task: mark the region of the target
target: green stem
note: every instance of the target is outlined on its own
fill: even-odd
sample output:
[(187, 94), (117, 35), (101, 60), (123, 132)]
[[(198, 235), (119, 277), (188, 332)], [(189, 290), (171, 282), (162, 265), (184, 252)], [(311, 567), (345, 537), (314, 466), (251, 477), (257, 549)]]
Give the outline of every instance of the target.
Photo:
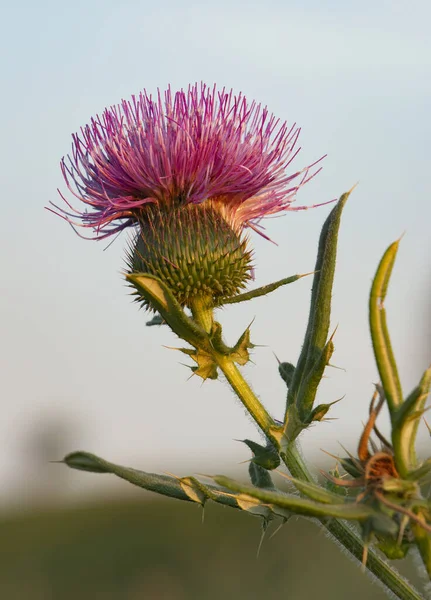
[[(273, 441), (271, 431), (275, 424), (271, 417), (254, 394), (231, 359), (217, 355), (217, 362), (231, 386), (250, 414), (267, 437)], [(366, 567), (380, 582), (390, 590), (401, 600), (421, 600), (421, 595), (413, 588), (373, 550), (369, 549)], [(354, 557), (361, 561), (364, 549), (364, 543), (355, 531), (343, 521), (336, 519), (322, 519), (321, 523), (333, 537), (339, 541)], [(285, 464), (294, 478), (313, 483), (314, 479), (299, 453), (295, 443), (288, 446), (282, 457)]]
[[(274, 421), (253, 392), (238, 370), (231, 357), (220, 353), (213, 348), (212, 354), (213, 358), (235, 392), (249, 413), (266, 436), (272, 441), (276, 443), (269, 431), (275, 426)], [(201, 296), (203, 297), (195, 297), (191, 309), (194, 320), (200, 325), (210, 334), (213, 324), (213, 310), (214, 306), (211, 297)]]
[[(230, 357), (214, 351), (213, 357), (239, 399), (265, 435), (278, 449), (279, 443), (273, 434), (277, 428), (276, 424), (245, 380)], [(380, 557), (374, 550), (369, 548), (366, 568), (385, 586), (390, 590), (401, 600), (422, 600), (421, 595)], [(343, 521), (336, 519), (321, 519), (322, 526), (350, 552), (357, 560), (362, 561), (364, 544), (359, 535)], [(314, 482), (314, 478), (299, 453), (295, 442), (289, 444), (282, 454), (283, 461), (293, 477), (308, 482)], [(193, 317), (207, 332), (211, 331), (213, 320), (213, 307), (206, 297), (196, 299), (191, 309)], [(421, 552), (424, 558), (424, 562), (429, 566), (431, 556), (429, 542)]]
[(272, 437), (270, 430), (275, 426), (275, 422), (255, 395), (250, 387), (244, 379), (236, 366), (230, 358), (221, 355), (217, 353), (214, 357), (219, 367), (224, 374), (227, 380), (249, 413), (266, 436), (278, 446), (277, 442)]
[(202, 326), (207, 333), (211, 332), (213, 321), (213, 311), (214, 307), (212, 299), (210, 296), (196, 296), (193, 300), (191, 307), (192, 316), (197, 323)]
[[(400, 575), (381, 558), (374, 550), (369, 548), (366, 567), (379, 581), (396, 595), (401, 600), (421, 600), (423, 597)], [(333, 537), (337, 540), (356, 558), (361, 562), (364, 549), (363, 542), (356, 532), (348, 525), (344, 522), (337, 519), (333, 519), (329, 521), (322, 520), (321, 523)], [(293, 477), (310, 482), (315, 482), (313, 477), (303, 460), (295, 443), (287, 447), (286, 451), (282, 456), (283, 460)]]

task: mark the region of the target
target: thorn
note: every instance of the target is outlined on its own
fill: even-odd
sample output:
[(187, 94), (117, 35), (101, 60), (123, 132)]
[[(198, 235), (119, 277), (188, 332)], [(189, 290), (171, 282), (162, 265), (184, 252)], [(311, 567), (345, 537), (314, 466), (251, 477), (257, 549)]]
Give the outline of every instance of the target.
[(215, 476), (216, 475), (211, 475), (200, 473), (196, 473), (197, 476), (207, 478), (205, 479), (209, 479), (213, 481)]
[(428, 430), (429, 435), (431, 436), (431, 428), (429, 424), (428, 423), (424, 417), (423, 420)]
[(345, 452), (352, 461), (355, 467), (360, 471), (362, 470), (362, 466), (360, 461), (356, 458), (341, 444), (340, 445)]
[(288, 480), (289, 481), (293, 481), (294, 478), (288, 474), (287, 474), (283, 472), (278, 469), (276, 469), (272, 471), (275, 473), (276, 473), (282, 477)]
[(362, 563), (361, 568), (362, 572), (365, 572), (368, 555), (368, 544), (365, 544), (364, 547), (362, 558)]
[(333, 458), (338, 462), (340, 462), (340, 457), (337, 456), (321, 448), (320, 447), (320, 451), (321, 451), (332, 458)]
[(381, 398), (385, 399), (385, 395), (384, 390), (381, 384), (379, 383), (374, 383), (374, 385), (378, 393)]
[(270, 540), (276, 535), (287, 522), (291, 517), (287, 517), (289, 518), (283, 518), (282, 522), (273, 532), (270, 536), (269, 539)]
[(265, 535), (266, 531), (266, 527), (264, 526), (263, 525), (262, 532), (258, 546), (256, 557), (258, 559)]
[(401, 545), (405, 530), (406, 526), (408, 525), (409, 519), (407, 515), (404, 515), (401, 520), (397, 542), (398, 545)]
[(52, 461), (48, 461), (48, 463), (53, 464), (66, 464), (65, 460), (50, 460)]
[(337, 324), (334, 329), (334, 330), (331, 335), (328, 341), (332, 341), (336, 333), (339, 326), (339, 324)]
[(172, 473), (167, 471), (163, 471), (164, 474), (174, 478), (179, 481), (181, 480), (181, 477), (178, 476)]
[(329, 406), (332, 406), (336, 404), (337, 403), (338, 403), (344, 399), (346, 395), (344, 393), (344, 395), (336, 400), (331, 402), (330, 404), (329, 402)]
[(352, 194), (350, 193), (359, 185), (359, 181), (357, 182), (356, 182), (348, 192), (348, 194)]
[(335, 477), (327, 473), (323, 470), (319, 470), (320, 474), (326, 479), (336, 485), (344, 487), (360, 487), (360, 485), (356, 480), (344, 479)]
[(345, 372), (346, 372), (348, 371), (344, 368), (334, 365), (330, 363), (326, 363), (328, 364), (325, 366), (329, 367), (339, 370), (341, 370)]

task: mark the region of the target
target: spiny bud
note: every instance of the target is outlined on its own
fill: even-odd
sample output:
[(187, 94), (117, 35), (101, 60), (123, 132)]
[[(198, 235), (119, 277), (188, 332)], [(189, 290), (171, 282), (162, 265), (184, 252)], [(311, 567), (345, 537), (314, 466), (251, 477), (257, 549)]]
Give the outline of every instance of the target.
[[(180, 205), (174, 208), (163, 205), (149, 206), (141, 215), (139, 232), (127, 258), (128, 269), (130, 273), (143, 272), (158, 276), (170, 289), (181, 306), (190, 306), (197, 295), (216, 300), (237, 294), (251, 278), (252, 253), (247, 246), (247, 238), (235, 229), (221, 213), (212, 202), (198, 205)], [(143, 297), (138, 295), (138, 300), (146, 306), (147, 302)]]

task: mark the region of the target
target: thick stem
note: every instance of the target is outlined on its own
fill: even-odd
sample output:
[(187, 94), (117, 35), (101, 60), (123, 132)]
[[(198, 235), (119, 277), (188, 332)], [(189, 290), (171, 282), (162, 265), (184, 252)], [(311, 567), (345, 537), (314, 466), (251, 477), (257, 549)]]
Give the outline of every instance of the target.
[[(401, 600), (421, 600), (423, 597), (400, 575), (381, 558), (375, 551), (369, 548), (366, 567), (379, 581), (396, 595)], [(348, 525), (344, 522), (337, 519), (333, 519), (329, 521), (321, 520), (322, 524), (332, 536), (342, 544), (357, 560), (362, 561), (364, 547), (364, 543), (355, 531)], [(288, 447), (286, 451), (282, 456), (283, 460), (293, 477), (306, 481), (314, 482), (314, 479), (303, 460), (295, 443)]]
[(266, 436), (273, 441), (270, 431), (275, 425), (274, 421), (261, 403), (257, 398), (250, 387), (244, 379), (236, 366), (230, 358), (217, 354), (215, 358), (219, 367), (224, 374), (229, 383), (249, 413)]

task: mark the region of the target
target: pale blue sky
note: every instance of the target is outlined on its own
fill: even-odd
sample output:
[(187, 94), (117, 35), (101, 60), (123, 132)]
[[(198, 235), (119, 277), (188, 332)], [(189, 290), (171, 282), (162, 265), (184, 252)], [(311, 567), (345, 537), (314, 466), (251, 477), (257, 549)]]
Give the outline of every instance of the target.
[[(32, 427), (52, 418), (71, 418), (76, 426), (63, 451), (85, 448), (112, 460), (147, 469), (184, 472), (232, 468), (248, 454), (233, 438), (259, 437), (224, 382), (189, 381), (182, 357), (162, 346), (176, 344), (168, 330), (145, 328), (145, 315), (137, 311), (120, 276), (125, 235), (104, 252), (105, 243), (83, 242), (59, 219), (42, 208), (51, 200), (57, 201), (56, 187), (63, 186), (58, 161), (70, 151), (71, 134), (103, 108), (145, 88), (152, 93), (170, 83), (175, 90), (197, 81), (231, 87), (264, 104), (281, 119), (302, 125), (302, 150), (295, 163), (298, 168), (328, 152), (323, 172), (300, 192), (297, 204), (312, 204), (333, 198), (360, 181), (343, 216), (333, 309), (333, 325), (338, 324), (334, 362), (347, 371), (331, 370), (318, 398), (325, 403), (346, 394), (346, 399), (333, 410), (338, 421), (317, 426), (303, 437), (306, 452), (315, 458), (318, 447), (337, 452), (337, 439), (352, 449), (356, 443), (376, 376), (367, 327), (367, 294), (378, 260), (388, 244), (405, 232), (387, 304), (394, 343), (406, 389), (410, 389), (426, 365), (430, 287), (430, 159), (431, 43), (429, 33), (431, 9), (428, 1), (334, 2), (173, 2), (123, 1), (27, 2), (3, 8), (1, 102), (3, 119), (1, 153), (4, 207), (1, 222), (2, 289), (1, 308), (2, 421), (0, 428), (0, 496), (21, 488), (25, 480), (55, 476), (59, 467), (47, 465), (45, 473), (28, 473), (31, 457), (21, 449)], [(251, 305), (227, 310), (221, 315), (227, 338), (233, 342), (254, 316), (253, 341), (266, 347), (257, 349), (247, 375), (269, 409), (278, 417), (283, 413), (284, 389), (277, 372), (273, 351), (283, 360), (297, 360), (308, 310), (310, 280), (303, 280)], [(313, 268), (319, 229), (329, 210), (328, 206), (267, 221), (267, 231), (278, 247), (255, 237), (257, 285)], [(71, 494), (86, 489), (102, 489), (103, 481), (78, 473), (68, 482)]]

